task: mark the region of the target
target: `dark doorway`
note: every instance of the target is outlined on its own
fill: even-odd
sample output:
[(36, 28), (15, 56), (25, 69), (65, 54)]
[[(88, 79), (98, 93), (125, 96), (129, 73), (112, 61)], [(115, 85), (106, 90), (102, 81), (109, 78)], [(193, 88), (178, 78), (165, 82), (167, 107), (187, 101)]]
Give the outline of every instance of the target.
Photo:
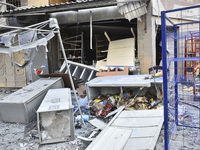
[(158, 26), (157, 30), (156, 39), (156, 65), (160, 65), (160, 63), (162, 59), (162, 43), (161, 30), (161, 26)]

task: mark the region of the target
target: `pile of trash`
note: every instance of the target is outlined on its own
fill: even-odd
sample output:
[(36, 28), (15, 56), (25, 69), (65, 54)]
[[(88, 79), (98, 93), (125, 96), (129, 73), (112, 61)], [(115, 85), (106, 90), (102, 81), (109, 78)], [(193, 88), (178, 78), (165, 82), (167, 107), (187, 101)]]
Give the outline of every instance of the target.
[(96, 96), (93, 100), (89, 102), (90, 110), (91, 115), (96, 115), (94, 116), (102, 118), (106, 116), (112, 111), (113, 111), (121, 106), (125, 106), (125, 109), (128, 110), (140, 110), (155, 109), (160, 108), (163, 104), (162, 105), (162, 100), (151, 98), (150, 99), (144, 96), (140, 97), (141, 96), (135, 97), (129, 92), (125, 92), (122, 94), (114, 94), (100, 95)]

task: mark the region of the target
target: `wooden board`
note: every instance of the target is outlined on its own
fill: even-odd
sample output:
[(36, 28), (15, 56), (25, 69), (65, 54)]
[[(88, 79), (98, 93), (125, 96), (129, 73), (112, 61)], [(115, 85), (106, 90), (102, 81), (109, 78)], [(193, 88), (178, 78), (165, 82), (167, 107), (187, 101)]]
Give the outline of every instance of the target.
[(92, 149), (99, 150), (116, 150), (120, 149), (127, 150), (154, 150), (160, 131), (162, 127), (164, 118), (163, 117), (163, 109), (158, 109), (156, 110), (148, 110), (126, 111), (118, 112), (112, 120), (113, 121), (109, 122), (107, 126), (97, 137), (89, 146), (86, 150), (94, 150)]
[(156, 134), (157, 126), (156, 127), (152, 127), (140, 128), (133, 128), (132, 131), (133, 131), (130, 137), (133, 138), (149, 137), (151, 137), (155, 135)]
[(116, 66), (115, 71), (111, 71), (111, 70), (110, 66), (107, 71), (103, 71), (101, 68), (100, 71), (96, 73), (96, 76), (115, 76), (124, 75), (128, 75), (129, 71), (129, 67), (128, 66), (124, 66), (124, 70), (123, 71), (119, 71), (119, 70)]
[(117, 118), (112, 124), (112, 126), (125, 127), (131, 128), (140, 127), (151, 127), (156, 126), (158, 125), (160, 121), (160, 117), (156, 118), (141, 118), (137, 117), (139, 118)]
[(154, 111), (150, 110), (139, 110), (135, 111), (124, 111), (120, 114), (118, 118), (134, 118), (132, 117), (136, 118), (140, 117), (138, 118), (153, 117), (159, 117), (163, 116), (163, 110), (158, 110)]
[(129, 139), (126, 144), (123, 150), (148, 150), (150, 147), (152, 140), (152, 138), (132, 138), (134, 139)]
[(101, 137), (93, 146), (87, 148), (87, 150), (91, 149), (92, 150), (118, 150), (122, 149), (125, 145), (132, 132), (132, 130), (130, 129), (122, 129), (114, 127), (110, 127), (108, 128), (107, 128), (105, 133), (102, 139)]
[(133, 38), (129, 38), (127, 39), (112, 41), (109, 44), (108, 54), (107, 59), (107, 66), (135, 66), (135, 61), (134, 63), (135, 57), (135, 39)]
[(90, 122), (88, 123), (92, 123), (91, 124), (99, 129), (103, 130), (106, 126), (107, 124), (100, 120), (96, 118), (88, 121)]

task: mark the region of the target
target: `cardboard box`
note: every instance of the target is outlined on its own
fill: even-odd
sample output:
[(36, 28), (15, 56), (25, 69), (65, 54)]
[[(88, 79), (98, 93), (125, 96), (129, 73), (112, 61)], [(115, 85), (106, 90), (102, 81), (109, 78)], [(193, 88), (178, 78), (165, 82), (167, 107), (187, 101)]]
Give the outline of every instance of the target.
[(86, 94), (86, 86), (85, 85), (81, 85), (81, 87), (76, 89), (78, 90), (77, 91), (79, 95), (81, 98), (85, 98)]

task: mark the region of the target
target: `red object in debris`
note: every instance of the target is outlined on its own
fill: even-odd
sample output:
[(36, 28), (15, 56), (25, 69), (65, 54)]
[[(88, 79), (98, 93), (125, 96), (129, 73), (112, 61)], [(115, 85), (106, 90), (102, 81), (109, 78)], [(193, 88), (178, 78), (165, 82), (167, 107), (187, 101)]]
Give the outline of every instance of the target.
[(101, 110), (96, 112), (95, 115), (98, 117), (104, 117), (109, 114), (112, 108), (112, 103), (111, 102), (107, 102), (107, 103), (104, 109)]
[(43, 74), (43, 70), (36, 70), (35, 73), (37, 75)]
[(101, 111), (98, 111), (94, 114), (98, 117), (102, 117), (106, 116), (109, 112), (108, 112), (104, 110), (99, 110)]
[(111, 110), (112, 108), (112, 103), (111, 102), (107, 102), (107, 103), (104, 109), (105, 109), (106, 112), (107, 110), (108, 114)]

